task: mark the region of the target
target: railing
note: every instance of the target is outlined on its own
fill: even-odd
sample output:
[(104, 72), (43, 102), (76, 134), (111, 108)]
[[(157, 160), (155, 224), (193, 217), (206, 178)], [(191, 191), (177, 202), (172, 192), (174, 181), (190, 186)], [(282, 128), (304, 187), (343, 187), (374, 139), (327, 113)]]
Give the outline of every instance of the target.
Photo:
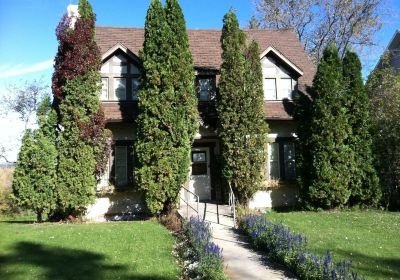
[(230, 191), (229, 194), (229, 199), (228, 203), (230, 208), (231, 208), (231, 212), (233, 213), (233, 217), (234, 227), (236, 227), (236, 213), (235, 200), (235, 196), (230, 183), (229, 184)]
[[(185, 190), (187, 195), (186, 196), (187, 201), (184, 198), (180, 197), (180, 198), (184, 203), (185, 201), (187, 212), (187, 217), (185, 218), (189, 219), (189, 207), (194, 210), (197, 214), (198, 216), (199, 212), (199, 196), (197, 195), (193, 192), (182, 186), (182, 190), (183, 189)], [(196, 199), (197, 204), (196, 205), (196, 209), (193, 208), (189, 203), (189, 193), (194, 195), (194, 196)]]

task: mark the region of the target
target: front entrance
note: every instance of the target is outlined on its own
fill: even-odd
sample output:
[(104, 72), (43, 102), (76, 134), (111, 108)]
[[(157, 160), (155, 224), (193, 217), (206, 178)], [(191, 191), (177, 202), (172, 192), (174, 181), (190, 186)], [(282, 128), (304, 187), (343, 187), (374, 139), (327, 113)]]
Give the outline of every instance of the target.
[(193, 192), (198, 195), (200, 200), (204, 201), (205, 200), (211, 200), (211, 187), (210, 164), (210, 147), (195, 147), (197, 148), (192, 148), (191, 153), (191, 162), (192, 162), (190, 170), (189, 190)]

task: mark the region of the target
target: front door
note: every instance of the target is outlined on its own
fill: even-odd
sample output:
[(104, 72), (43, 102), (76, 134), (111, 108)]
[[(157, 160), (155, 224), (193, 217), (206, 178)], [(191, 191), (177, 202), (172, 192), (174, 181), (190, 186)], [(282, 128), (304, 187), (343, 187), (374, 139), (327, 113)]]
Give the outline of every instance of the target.
[(191, 153), (191, 160), (192, 162), (190, 172), (189, 190), (193, 192), (199, 196), (200, 200), (211, 200), (211, 191), (210, 168), (210, 153), (208, 147), (200, 147), (198, 148), (192, 148)]

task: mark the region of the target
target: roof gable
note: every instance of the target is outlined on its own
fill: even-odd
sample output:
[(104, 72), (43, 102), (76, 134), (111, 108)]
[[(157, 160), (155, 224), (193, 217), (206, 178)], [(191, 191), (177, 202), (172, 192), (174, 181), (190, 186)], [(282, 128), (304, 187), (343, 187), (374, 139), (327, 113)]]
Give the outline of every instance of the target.
[[(248, 41), (254, 40), (257, 41), (263, 53), (272, 51), (277, 55), (282, 57), (286, 63), (300, 75), (299, 84), (306, 86), (311, 85), (315, 70), (313, 65), (306, 54), (303, 47), (297, 38), (295, 33), (291, 30), (260, 29), (258, 30), (244, 30), (247, 36)], [(221, 30), (213, 29), (188, 29), (187, 31), (191, 50), (195, 67), (209, 69), (218, 70), (222, 62), (221, 56), (222, 52), (220, 45)], [(125, 49), (138, 57), (139, 51), (142, 48), (144, 39), (144, 28), (104, 27), (98, 26), (96, 29), (96, 40), (100, 48), (101, 54), (109, 54), (118, 44), (118, 48)]]

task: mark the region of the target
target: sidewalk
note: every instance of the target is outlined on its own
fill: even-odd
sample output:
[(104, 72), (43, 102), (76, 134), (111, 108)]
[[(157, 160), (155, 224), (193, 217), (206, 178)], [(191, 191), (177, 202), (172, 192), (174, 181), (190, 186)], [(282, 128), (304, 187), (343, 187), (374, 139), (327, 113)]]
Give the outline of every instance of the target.
[(240, 235), (234, 228), (214, 223), (211, 223), (213, 238), (213, 242), (223, 249), (222, 254), (225, 268), (225, 272), (230, 279), (235, 280), (252, 279), (256, 280), (267, 279), (271, 280), (286, 279), (297, 279), (290, 273), (286, 272), (284, 267), (270, 262), (264, 257), (250, 248), (250, 245), (244, 236)]
[(288, 280), (297, 279), (282, 266), (271, 262), (251, 248), (251, 246), (245, 236), (241, 235), (233, 226), (234, 222), (229, 205), (222, 205), (206, 202), (208, 203), (200, 203), (198, 207), (198, 213), (194, 211), (198, 206), (194, 203), (188, 207), (184, 206), (178, 210), (182, 217), (186, 218), (191, 216), (197, 214), (206, 221), (210, 223), (213, 238), (213, 242), (217, 244), (222, 250), (225, 274), (232, 280), (262, 280), (266, 279), (271, 280)]

